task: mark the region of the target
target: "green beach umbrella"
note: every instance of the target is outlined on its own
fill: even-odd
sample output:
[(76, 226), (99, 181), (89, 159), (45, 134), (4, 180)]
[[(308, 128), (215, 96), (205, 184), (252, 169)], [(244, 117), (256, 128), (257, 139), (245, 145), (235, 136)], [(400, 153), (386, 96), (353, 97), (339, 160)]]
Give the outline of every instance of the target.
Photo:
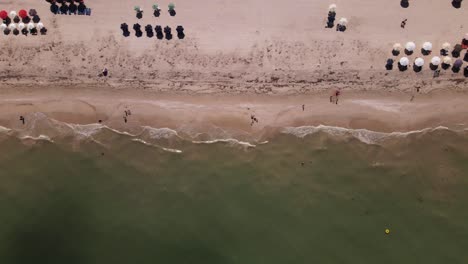
[(140, 7), (139, 6), (135, 6), (134, 9), (134, 10), (138, 12), (139, 10), (140, 12)]
[(151, 7), (155, 10), (159, 10), (159, 8), (158, 4), (155, 4)]
[(175, 4), (174, 3), (170, 3), (168, 6), (169, 10), (174, 10), (175, 8)]

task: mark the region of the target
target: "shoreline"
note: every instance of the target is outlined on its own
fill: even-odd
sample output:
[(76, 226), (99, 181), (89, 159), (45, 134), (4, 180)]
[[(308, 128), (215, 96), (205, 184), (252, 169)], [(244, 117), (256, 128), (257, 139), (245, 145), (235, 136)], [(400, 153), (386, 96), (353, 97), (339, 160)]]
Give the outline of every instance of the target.
[[(65, 89), (61, 87), (42, 89), (27, 87), (17, 87), (10, 89), (3, 88), (0, 103), (0, 126), (21, 129), (20, 114), (27, 117), (34, 113), (42, 113), (48, 117), (63, 122), (77, 124), (97, 124), (100, 119), (103, 125), (122, 131), (133, 132), (144, 126), (156, 128), (169, 128), (177, 131), (186, 130), (195, 133), (211, 133), (215, 128), (226, 134), (239, 135), (245, 134), (256, 135), (266, 132), (270, 129), (286, 127), (316, 126), (320, 125), (353, 129), (365, 129), (378, 132), (406, 132), (442, 126), (457, 129), (468, 128), (468, 109), (466, 105), (468, 93), (444, 90), (425, 94), (397, 92), (361, 92), (350, 90), (344, 90), (337, 105), (329, 103), (329, 92), (320, 92), (298, 96), (238, 95), (190, 95), (163, 93), (132, 89), (117, 90), (104, 87)], [(125, 124), (123, 117), (128, 109), (132, 112)], [(260, 121), (251, 125), (251, 115), (253, 115)], [(302, 104), (306, 105), (303, 112)]]

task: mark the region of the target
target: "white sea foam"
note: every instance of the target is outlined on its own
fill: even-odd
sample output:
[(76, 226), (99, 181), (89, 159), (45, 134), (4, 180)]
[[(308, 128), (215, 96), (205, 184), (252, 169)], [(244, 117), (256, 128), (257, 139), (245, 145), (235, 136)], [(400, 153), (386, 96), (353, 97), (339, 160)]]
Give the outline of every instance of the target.
[(142, 126), (143, 130), (140, 134), (140, 136), (145, 133), (147, 133), (150, 138), (155, 139), (168, 139), (174, 137), (179, 137), (178, 133), (174, 130), (169, 128), (156, 128), (148, 126)]
[(323, 132), (335, 136), (343, 137), (346, 136), (351, 136), (359, 140), (364, 143), (369, 144), (376, 144), (388, 138), (397, 137), (405, 137), (412, 134), (416, 134), (420, 133), (431, 132), (437, 130), (448, 130), (448, 128), (441, 126), (434, 128), (427, 128), (420, 130), (411, 131), (405, 132), (394, 132), (388, 133), (382, 132), (378, 132), (365, 129), (351, 129), (340, 127), (320, 125), (318, 126), (310, 126), (292, 127), (288, 127), (284, 128), (281, 132), (286, 134), (290, 134), (302, 138), (308, 135), (314, 134), (319, 132)]
[(182, 153), (182, 151), (181, 150), (168, 148), (163, 147), (149, 143), (143, 140), (138, 138), (133, 138), (132, 141), (141, 143), (147, 146), (156, 147), (168, 152), (177, 153)]
[(401, 110), (405, 105), (404, 103), (388, 102), (383, 101), (379, 100), (351, 100), (350, 102), (360, 105), (369, 107), (373, 108), (377, 110), (389, 112), (400, 112)]
[(222, 143), (226, 143), (230, 145), (238, 145), (250, 148), (254, 148), (257, 146), (248, 142), (240, 141), (239, 140), (230, 138), (231, 139), (218, 139), (203, 141), (192, 141), (192, 143), (197, 144), (209, 144)]
[(7, 133), (13, 130), (10, 129), (2, 126), (1, 126), (0, 127), (0, 133)]
[(25, 140), (43, 141), (54, 142), (49, 136), (43, 135), (42, 134), (36, 137), (30, 136), (26, 136), (20, 137), (20, 139)]

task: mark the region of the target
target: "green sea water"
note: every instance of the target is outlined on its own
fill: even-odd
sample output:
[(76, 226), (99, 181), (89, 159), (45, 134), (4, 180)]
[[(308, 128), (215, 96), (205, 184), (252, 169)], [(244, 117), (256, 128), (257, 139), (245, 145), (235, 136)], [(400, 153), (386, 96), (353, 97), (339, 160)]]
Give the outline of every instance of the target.
[[(174, 153), (133, 141), (127, 136), (109, 133), (102, 137), (106, 146), (87, 141), (81, 142), (78, 146), (61, 142), (36, 141), (33, 145), (4, 134), (0, 139), (0, 263), (86, 263), (90, 264), (115, 263), (343, 263), (468, 263), (468, 137), (466, 133), (456, 133), (446, 129), (391, 139), (383, 145), (366, 144), (355, 138), (341, 138), (325, 133), (317, 133), (301, 138), (285, 134), (276, 134), (267, 143), (251, 148), (232, 146), (227, 143), (199, 144), (179, 142), (177, 146), (183, 153)], [(390, 234), (384, 232), (388, 227)]]

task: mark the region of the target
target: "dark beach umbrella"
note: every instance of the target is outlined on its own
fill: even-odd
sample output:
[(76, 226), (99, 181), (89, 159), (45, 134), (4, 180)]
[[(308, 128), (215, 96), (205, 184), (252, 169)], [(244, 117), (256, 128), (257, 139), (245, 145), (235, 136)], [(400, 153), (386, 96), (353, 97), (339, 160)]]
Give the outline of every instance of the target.
[(37, 11), (34, 9), (30, 9), (29, 12), (29, 16), (33, 17), (33, 16), (37, 15)]
[(44, 27), (40, 29), (41, 36), (42, 35), (46, 35), (47, 33), (47, 29)]
[(167, 40), (171, 40), (172, 38), (171, 28), (168, 26), (167, 25), (164, 29), (164, 32)]
[(63, 3), (60, 7), (60, 12), (63, 14), (67, 14), (67, 13), (69, 9), (67, 4), (65, 3)]
[(26, 36), (28, 35), (29, 31), (25, 28), (24, 27), (21, 31), (22, 34)]
[(4, 31), (5, 36), (6, 35), (9, 35), (11, 32), (12, 31), (8, 28), (7, 27)]
[(462, 50), (463, 50), (462, 45), (458, 44), (456, 46), (455, 44), (454, 50), (452, 52), (452, 57), (458, 58), (459, 57)]
[(162, 28), (160, 25), (158, 25), (155, 27), (156, 37), (161, 40), (162, 38), (163, 40), (164, 36)]
[(168, 9), (170, 16), (175, 16), (176, 14), (175, 8), (175, 4), (174, 3), (170, 3), (168, 6)]
[(78, 7), (75, 3), (72, 2), (69, 6), (69, 9), (70, 13), (76, 14)]
[(17, 16), (16, 15), (13, 19), (14, 24), (15, 23), (19, 23), (20, 22), (20, 18)]
[(466, 62), (468, 62), (468, 50), (467, 50), (464, 56), (464, 59), (462, 59)]
[(468, 78), (468, 67), (467, 65), (464, 69), (464, 76)]
[(27, 16), (23, 18), (22, 17), (22, 22), (26, 24), (30, 22), (31, 20), (32, 19), (28, 16)]
[(468, 48), (468, 32), (462, 40), (462, 45), (466, 47), (463, 48)]
[(141, 30), (141, 25), (137, 23), (133, 25), (133, 29), (136, 31)]
[(461, 6), (462, 0), (453, 0), (452, 3), (452, 5), (453, 7), (458, 9), (462, 7)]
[(50, 11), (54, 14), (58, 14), (59, 8), (57, 4), (53, 3), (50, 7)]
[(11, 19), (8, 17), (4, 19), (3, 22), (7, 25), (9, 25), (11, 23)]
[(40, 21), (40, 17), (37, 15), (33, 16), (32, 22), (33, 21), (35, 23), (39, 23)]
[(121, 27), (122, 33), (123, 31), (123, 36), (126, 37), (130, 36), (130, 31), (129, 33), (128, 25), (126, 23), (122, 23), (120, 29)]
[(400, 4), (402, 8), (408, 8), (409, 6), (409, 0), (401, 0)]
[(141, 30), (141, 26), (137, 23), (138, 24), (134, 24), (133, 28), (135, 31), (136, 38), (137, 37), (141, 37), (143, 34)]
[(461, 59), (457, 59), (453, 65), (452, 67), (452, 71), (455, 73), (458, 73), (460, 70), (463, 64), (463, 61)]
[(151, 25), (149, 24), (145, 26), (145, 30), (148, 38), (152, 38), (154, 35), (153, 29)]
[(19, 36), (20, 32), (18, 29), (14, 29), (13, 31), (13, 35), (17, 36), (18, 34)]
[(385, 68), (386, 66), (386, 70), (392, 70), (393, 68), (393, 66), (394, 60), (390, 58), (391, 59), (388, 59)]
[(185, 37), (184, 29), (183, 26), (179, 25), (176, 29), (178, 38), (180, 39), (184, 39)]
[(83, 2), (80, 2), (77, 9), (78, 9), (78, 12), (83, 13), (85, 12), (86, 6)]

